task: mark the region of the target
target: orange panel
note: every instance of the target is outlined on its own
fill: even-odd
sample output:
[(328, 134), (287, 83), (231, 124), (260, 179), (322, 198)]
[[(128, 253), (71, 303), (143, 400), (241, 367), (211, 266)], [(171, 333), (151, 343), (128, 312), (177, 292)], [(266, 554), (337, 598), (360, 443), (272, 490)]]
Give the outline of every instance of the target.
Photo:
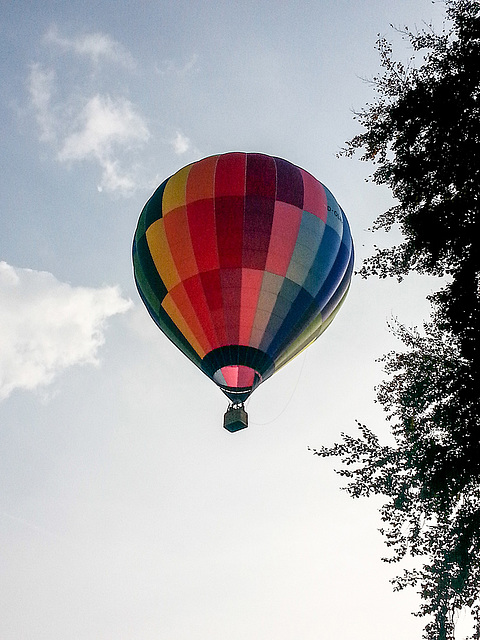
[(196, 275), (183, 281), (183, 284), (193, 306), (198, 319), (209, 343), (209, 351), (219, 346), (218, 340), (212, 320), (210, 310), (208, 306), (200, 275)]
[(206, 352), (202, 347), (196, 337), (191, 330), (188, 324), (184, 319), (182, 314), (175, 303), (170, 293), (169, 292), (162, 302), (162, 306), (175, 325), (181, 332), (185, 338), (195, 351), (196, 351), (200, 358), (204, 357)]
[(208, 199), (212, 199), (214, 195), (215, 172), (218, 156), (212, 156), (192, 165), (191, 171), (188, 176), (186, 187), (186, 204), (199, 200)]
[(186, 207), (182, 206), (172, 210), (164, 220), (165, 231), (171, 253), (181, 280), (183, 280), (199, 273), (193, 249), (187, 215)]
[[(193, 337), (203, 353), (202, 358), (210, 349), (210, 344), (207, 339), (186, 291), (182, 283), (180, 283), (166, 295), (165, 301), (168, 298), (172, 300), (182, 317), (183, 321), (183, 325), (180, 329), (185, 336), (190, 341), (185, 332), (188, 331), (191, 337)], [(200, 355), (200, 351), (195, 347), (194, 348)]]

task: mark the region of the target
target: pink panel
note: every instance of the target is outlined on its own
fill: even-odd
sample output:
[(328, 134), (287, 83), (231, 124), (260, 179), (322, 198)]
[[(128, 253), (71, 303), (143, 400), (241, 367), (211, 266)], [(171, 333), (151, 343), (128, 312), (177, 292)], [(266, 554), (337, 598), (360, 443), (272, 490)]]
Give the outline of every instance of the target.
[(250, 387), (254, 384), (255, 371), (249, 367), (242, 365), (238, 365), (238, 387)]
[(275, 207), (272, 229), (265, 270), (282, 276), (286, 275), (295, 246), (302, 217), (302, 211), (295, 206), (277, 201)]
[(240, 388), (253, 386), (255, 374), (255, 371), (249, 367), (242, 365), (232, 365), (221, 368), (221, 372), (228, 387), (240, 387)]
[(237, 366), (227, 366), (220, 369), (227, 385), (231, 387), (237, 387), (238, 375)]
[(242, 276), (241, 307), (240, 313), (239, 344), (244, 345), (249, 345), (252, 327), (256, 312), (259, 295), (263, 279), (263, 271), (251, 269), (242, 269)]
[(310, 212), (326, 222), (327, 218), (327, 201), (325, 191), (320, 182), (307, 172), (301, 169), (304, 183), (304, 210)]

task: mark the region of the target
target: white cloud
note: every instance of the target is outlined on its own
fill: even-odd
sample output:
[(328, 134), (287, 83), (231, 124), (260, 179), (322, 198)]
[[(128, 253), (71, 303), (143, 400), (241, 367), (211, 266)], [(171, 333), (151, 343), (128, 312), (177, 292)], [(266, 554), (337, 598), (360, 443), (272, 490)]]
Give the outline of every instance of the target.
[[(56, 26), (52, 26), (43, 39), (49, 45), (75, 54), (68, 64), (51, 67), (37, 63), (31, 65), (27, 83), (31, 108), (38, 124), (40, 141), (50, 146), (58, 162), (72, 164), (83, 162), (94, 163), (101, 171), (97, 186), (98, 190), (123, 195), (129, 195), (139, 188), (149, 189), (157, 178), (151, 175), (154, 162), (145, 160), (145, 147), (151, 136), (148, 124), (137, 106), (125, 97), (108, 91), (112, 78), (118, 88), (118, 77), (113, 78), (111, 73), (106, 76), (79, 68), (79, 56), (90, 58), (96, 65), (106, 61), (115, 62), (127, 67), (134, 66), (130, 54), (117, 42), (106, 33), (90, 33), (69, 38), (60, 34)], [(163, 138), (163, 143), (168, 145), (176, 155), (201, 155), (188, 137), (178, 129), (171, 138)], [(195, 53), (182, 67), (167, 63), (165, 73), (186, 74), (196, 67), (198, 57)]]
[(55, 78), (55, 74), (53, 70), (44, 70), (38, 63), (31, 66), (28, 82), (28, 88), (32, 105), (35, 111), (37, 122), (40, 128), (40, 139), (45, 142), (54, 141), (56, 134), (56, 122), (51, 104), (54, 90)]
[(114, 100), (108, 96), (94, 95), (86, 104), (79, 114), (71, 130), (64, 138), (58, 153), (59, 161), (77, 161), (91, 158), (97, 161), (102, 169), (102, 177), (100, 189), (105, 188), (110, 191), (131, 191), (136, 186), (133, 177), (121, 169), (120, 163), (116, 158), (117, 147), (127, 148), (149, 140), (149, 132), (146, 124), (130, 102), (122, 98)]
[(55, 101), (55, 73), (51, 70), (45, 69), (40, 65), (36, 64), (31, 67), (28, 83), (28, 88), (32, 104), (40, 130), (40, 139), (54, 147), (59, 162), (68, 162), (92, 160), (98, 163), (102, 171), (99, 189), (114, 192), (131, 193), (137, 185), (137, 171), (128, 158), (128, 152), (140, 146), (148, 140), (150, 135), (147, 124), (131, 102), (121, 97), (114, 99), (107, 95), (97, 94), (87, 100), (77, 100)]
[(191, 144), (190, 139), (181, 132), (177, 131), (175, 136), (172, 140), (171, 143), (176, 154), (181, 155), (187, 152), (191, 148)]
[(170, 60), (165, 60), (160, 63), (156, 68), (157, 72), (161, 75), (173, 74), (179, 76), (183, 76), (187, 74), (196, 69), (199, 57), (195, 52), (183, 65), (181, 65), (174, 61)]
[(117, 63), (128, 68), (133, 68), (135, 65), (133, 57), (123, 46), (108, 35), (100, 32), (90, 33), (70, 38), (60, 35), (56, 25), (52, 25), (45, 36), (45, 41), (58, 47), (66, 51), (72, 51), (78, 55), (88, 57), (97, 65), (101, 59)]
[(31, 390), (51, 383), (59, 373), (71, 366), (81, 364), (98, 364), (98, 350), (105, 340), (104, 335), (106, 320), (110, 317), (128, 310), (132, 303), (121, 296), (117, 287), (90, 288), (73, 286), (58, 281), (51, 273), (13, 267), (4, 262), (0, 262), (0, 400), (7, 398), (15, 389)]

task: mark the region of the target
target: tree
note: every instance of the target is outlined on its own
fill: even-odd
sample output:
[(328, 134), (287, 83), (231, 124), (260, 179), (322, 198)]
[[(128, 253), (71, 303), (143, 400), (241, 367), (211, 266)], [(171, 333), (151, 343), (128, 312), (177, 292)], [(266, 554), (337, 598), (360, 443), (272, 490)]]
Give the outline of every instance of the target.
[(480, 4), (478, 0), (445, 0), (448, 25), (439, 35), (430, 29), (414, 33), (406, 28), (403, 33), (420, 63), (406, 65), (393, 59), (392, 46), (382, 37), (377, 42), (383, 73), (374, 79), (375, 101), (355, 115), (365, 130), (350, 141), (343, 153), (351, 155), (360, 150), (362, 159), (374, 162), (373, 182), (389, 186), (397, 204), (377, 218), (372, 229), (388, 231), (397, 224), (404, 238), (399, 245), (380, 249), (360, 267), (361, 276), (402, 277), (411, 271), (448, 277), (448, 285), (430, 297), (433, 317), (419, 331), (395, 322), (392, 328), (404, 345), (404, 351), (388, 353), (382, 360), (388, 377), (377, 389), (377, 399), (386, 412), (397, 445), (383, 447), (370, 429), (361, 424), (359, 438), (342, 434), (343, 442), (314, 451), (319, 456), (339, 456), (344, 466), (338, 473), (348, 479), (346, 489), (353, 497), (380, 494), (387, 498), (381, 512), (385, 541), (394, 553), (387, 561), (396, 562), (408, 555), (418, 557), (423, 564), (415, 570), (407, 570), (393, 582), (396, 589), (417, 586), (422, 602), (418, 615), (430, 615), (424, 637), (429, 640), (453, 640), (455, 612), (467, 606), (478, 617), (474, 638), (480, 639), (480, 306), (479, 293), (480, 253), (478, 249), (480, 202)]

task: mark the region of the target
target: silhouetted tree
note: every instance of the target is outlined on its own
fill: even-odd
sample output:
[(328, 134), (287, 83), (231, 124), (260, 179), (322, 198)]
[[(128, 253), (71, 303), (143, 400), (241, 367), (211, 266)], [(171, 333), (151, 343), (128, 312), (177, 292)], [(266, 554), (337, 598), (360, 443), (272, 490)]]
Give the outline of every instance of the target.
[(381, 511), (385, 541), (393, 553), (386, 561), (397, 562), (408, 555), (418, 557), (418, 568), (406, 571), (394, 580), (395, 589), (416, 585), (423, 600), (418, 614), (431, 616), (423, 637), (429, 640), (453, 640), (455, 613), (466, 607), (476, 616), (477, 628), (472, 638), (480, 639), (480, 311), (479, 288), (480, 263), (479, 236), (480, 192), (480, 4), (478, 0), (445, 0), (448, 24), (439, 35), (431, 29), (415, 33), (407, 29), (403, 33), (413, 47), (414, 58), (408, 66), (394, 60), (391, 46), (383, 37), (377, 42), (383, 72), (374, 79), (375, 100), (356, 116), (365, 130), (348, 142), (344, 154), (351, 155), (360, 150), (362, 159), (375, 162), (374, 182), (390, 187), (397, 204), (377, 218), (372, 229), (388, 231), (395, 225), (401, 229), (403, 241), (396, 246), (377, 250), (360, 268), (361, 276), (402, 277), (411, 271), (448, 277), (443, 290), (431, 296), (432, 318), (421, 330), (409, 329), (396, 321), (391, 328), (405, 346), (403, 351), (389, 353), (382, 359), (388, 377), (377, 389), (377, 400), (385, 409), (396, 442), (395, 446), (382, 446), (372, 431), (361, 424), (359, 438), (342, 434), (342, 442), (313, 452), (321, 456), (339, 456), (344, 466), (337, 472), (348, 479), (346, 489), (353, 497), (383, 494), (387, 499)]

